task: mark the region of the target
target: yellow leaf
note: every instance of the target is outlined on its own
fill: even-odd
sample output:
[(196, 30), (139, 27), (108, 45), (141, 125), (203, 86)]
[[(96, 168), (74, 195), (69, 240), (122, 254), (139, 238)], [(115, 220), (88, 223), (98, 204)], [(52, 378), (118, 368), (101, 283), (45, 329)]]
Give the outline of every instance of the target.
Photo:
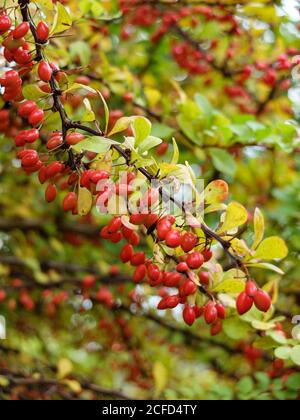
[(254, 218), (254, 234), (255, 232), (254, 241), (252, 247), (252, 249), (256, 249), (263, 239), (264, 235), (265, 228), (264, 217), (260, 210), (257, 208), (256, 207)]
[(236, 202), (232, 202), (228, 205), (227, 209), (224, 222), (219, 230), (219, 232), (226, 232), (231, 231), (231, 230), (243, 225), (247, 222), (248, 218), (248, 214), (246, 209), (240, 204)]
[(108, 136), (112, 136), (113, 135), (127, 130), (132, 122), (133, 121), (131, 117), (123, 117), (116, 121), (116, 122), (114, 126), (110, 132), (109, 132)]
[(88, 189), (79, 187), (78, 198), (78, 214), (81, 216), (86, 216), (90, 211), (92, 207), (93, 202), (93, 198), (91, 193)]
[(73, 365), (71, 361), (69, 359), (63, 358), (58, 361), (57, 368), (57, 375), (58, 379), (62, 379), (69, 375), (72, 371), (73, 369)]
[(175, 138), (172, 139), (173, 143), (173, 156), (170, 164), (173, 165), (177, 165), (177, 164), (179, 160), (179, 149), (176, 141)]
[(244, 258), (245, 257), (250, 255), (250, 250), (249, 250), (245, 241), (236, 238), (231, 241), (231, 249), (234, 250), (237, 255)]
[(51, 32), (52, 36), (54, 34), (63, 32), (69, 29), (72, 25), (72, 19), (69, 13), (65, 7), (60, 3), (57, 3), (57, 10), (54, 21), (53, 27)]
[(243, 292), (245, 288), (245, 280), (241, 279), (237, 279), (231, 278), (233, 279), (228, 279), (224, 281), (223, 281), (212, 290), (214, 292), (220, 293), (224, 293), (237, 294)]
[(166, 387), (168, 379), (168, 373), (166, 368), (162, 362), (156, 361), (153, 366), (153, 374), (155, 386), (155, 396), (158, 397)]
[(228, 196), (229, 189), (228, 185), (225, 181), (221, 180), (216, 180), (212, 182), (206, 187), (206, 188), (204, 192), (205, 198), (205, 203), (206, 205), (219, 203), (220, 202), (224, 202)]
[(7, 387), (9, 385), (9, 381), (6, 377), (2, 376), (0, 376), (0, 387)]
[(160, 91), (150, 87), (145, 87), (144, 92), (147, 99), (148, 103), (150, 107), (151, 108), (157, 105), (157, 104), (161, 98), (162, 95), (161, 95)]
[(270, 237), (266, 239), (260, 244), (255, 253), (252, 259), (261, 260), (259, 259), (266, 260), (281, 259), (285, 258), (288, 254), (288, 249), (284, 241), (279, 237), (274, 236), (276, 237)]
[(82, 390), (81, 384), (78, 381), (74, 380), (70, 380), (66, 379), (61, 382), (70, 388), (69, 389), (73, 392), (77, 394), (79, 394)]

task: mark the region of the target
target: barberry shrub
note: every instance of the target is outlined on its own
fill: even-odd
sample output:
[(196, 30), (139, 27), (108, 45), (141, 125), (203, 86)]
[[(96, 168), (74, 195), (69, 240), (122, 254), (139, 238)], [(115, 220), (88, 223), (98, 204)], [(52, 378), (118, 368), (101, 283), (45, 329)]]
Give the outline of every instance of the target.
[[(288, 95), (297, 71), (297, 43), (292, 34), (283, 36), (287, 18), (272, 5), (197, 5), (192, 2), (141, 2), (134, 0), (95, 2), (17, 0), (4, 5), (0, 12), (0, 29), (3, 63), (0, 79), (1, 91), (0, 130), (7, 144), (2, 148), (14, 154), (3, 158), (13, 162), (13, 178), (21, 193), (4, 204), (15, 223), (2, 221), (3, 229), (11, 233), (3, 257), (3, 279), (0, 284), (0, 308), (5, 308), (9, 321), (22, 311), (21, 333), (29, 344), (27, 322), (35, 319), (46, 336), (51, 335), (62, 347), (56, 325), (63, 331), (70, 318), (89, 365), (95, 367), (87, 353), (103, 348), (128, 355), (115, 361), (108, 353), (107, 362), (115, 372), (126, 372), (124, 383), (132, 382), (144, 396), (186, 397), (185, 391), (167, 384), (173, 366), (167, 361), (170, 352), (174, 363), (183, 363), (173, 337), (157, 338), (157, 351), (165, 347), (150, 367), (141, 340), (148, 341), (155, 332), (151, 323), (180, 335), (188, 341), (205, 346), (204, 359), (214, 374), (225, 374), (223, 397), (255, 398), (296, 399), (299, 380), (295, 366), (300, 365), (298, 340), (283, 324), (289, 312), (278, 306), (279, 282), (285, 275), (280, 264), (289, 254), (283, 235), (279, 213), (273, 233), (269, 222), (266, 229), (262, 206), (274, 218), (270, 201), (281, 198), (279, 188), (294, 179), (296, 165), (292, 158), (297, 146), (297, 124)], [(69, 353), (57, 360), (57, 381), (65, 380), (55, 392), (64, 399), (63, 385), (76, 395), (98, 390), (77, 379), (69, 378), (77, 361), (72, 344), (68, 339)], [(244, 362), (245, 367), (233, 375), (229, 360), (216, 368), (211, 348)], [(5, 396), (19, 398), (18, 381), (10, 380), (0, 364), (0, 388)], [(227, 382), (246, 373), (252, 382), (231, 387)], [(92, 372), (91, 380), (101, 384), (109, 374)], [(190, 394), (196, 398), (214, 397), (220, 391), (212, 387), (208, 394)], [(260, 393), (254, 394), (253, 380), (264, 383)], [(271, 382), (277, 378), (282, 379), (276, 396)], [(272, 43), (269, 31), (273, 32), (278, 48), (270, 54)], [(150, 325), (136, 324), (141, 317)], [(32, 398), (44, 396), (41, 389)], [(273, 19), (281, 32), (272, 28)], [(273, 185), (264, 186), (267, 177)], [(41, 217), (40, 224), (30, 216)], [(260, 362), (264, 373), (256, 370)], [(259, 26), (257, 19), (269, 29)], [(276, 171), (280, 166), (281, 180)]]

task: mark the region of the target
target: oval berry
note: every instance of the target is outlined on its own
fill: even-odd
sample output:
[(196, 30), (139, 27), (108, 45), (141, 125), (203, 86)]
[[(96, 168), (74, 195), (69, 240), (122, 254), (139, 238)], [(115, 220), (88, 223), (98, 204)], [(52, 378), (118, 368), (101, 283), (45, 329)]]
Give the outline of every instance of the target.
[(38, 67), (38, 73), (40, 80), (44, 81), (45, 82), (49, 82), (51, 79), (53, 71), (49, 63), (45, 61), (41, 61)]
[(30, 26), (28, 22), (23, 22), (15, 28), (12, 32), (12, 35), (14, 39), (18, 39), (22, 38), (27, 35), (28, 32), (30, 28)]
[(39, 22), (37, 26), (36, 32), (37, 34), (38, 39), (40, 42), (44, 42), (48, 40), (49, 36), (49, 29), (48, 25), (44, 22)]
[(256, 308), (263, 312), (268, 312), (272, 304), (272, 301), (268, 293), (263, 290), (259, 289), (254, 296), (254, 301)]
[(49, 184), (45, 192), (45, 198), (48, 203), (55, 201), (57, 194), (57, 189), (55, 185), (51, 184)]
[(183, 310), (183, 318), (185, 323), (190, 326), (193, 324), (196, 318), (195, 312), (193, 308), (194, 307), (189, 306), (185, 306)]
[(186, 261), (188, 265), (191, 269), (198, 269), (202, 266), (204, 262), (204, 258), (202, 254), (199, 252), (195, 252), (187, 256), (187, 261)]
[(249, 297), (246, 292), (244, 292), (240, 294), (237, 299), (237, 310), (240, 316), (248, 312), (252, 308), (253, 304), (254, 303), (253, 298)]

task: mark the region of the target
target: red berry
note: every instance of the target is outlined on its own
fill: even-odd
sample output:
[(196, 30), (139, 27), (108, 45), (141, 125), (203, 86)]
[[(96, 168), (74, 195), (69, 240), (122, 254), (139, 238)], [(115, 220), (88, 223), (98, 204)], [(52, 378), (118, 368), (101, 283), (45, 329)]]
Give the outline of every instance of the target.
[(180, 290), (180, 294), (184, 296), (186, 296), (193, 295), (197, 290), (197, 285), (191, 280), (187, 280), (181, 285)]
[(257, 288), (256, 284), (252, 281), (248, 281), (246, 285), (246, 290), (245, 290), (248, 296), (253, 298), (254, 296), (257, 292)]
[(14, 39), (18, 39), (22, 38), (27, 35), (28, 32), (30, 28), (30, 26), (28, 22), (23, 22), (15, 28), (12, 32), (12, 35)]
[(166, 239), (167, 234), (171, 231), (172, 227), (172, 225), (169, 221), (165, 220), (161, 221), (160, 221), (157, 226), (157, 235), (159, 239), (160, 240), (162, 241)]
[(224, 306), (222, 304), (218, 303), (217, 305), (216, 303), (216, 307), (218, 314), (218, 318), (222, 319), (222, 320), (226, 319), (226, 310)]
[(175, 295), (171, 296), (168, 296), (162, 299), (159, 303), (157, 307), (157, 308), (161, 310), (166, 309), (172, 309), (176, 307), (180, 302), (180, 300), (179, 296)]
[(200, 281), (203, 286), (209, 286), (210, 282), (210, 280), (209, 273), (207, 272), (203, 272), (203, 271), (199, 273), (199, 277)]
[(263, 290), (259, 289), (254, 296), (254, 301), (256, 308), (263, 312), (268, 312), (272, 304), (271, 298), (270, 297), (268, 293)]
[(35, 110), (37, 109), (37, 104), (33, 101), (24, 101), (20, 106), (18, 110), (18, 114), (23, 118), (28, 118), (31, 113)]
[(153, 264), (151, 264), (148, 268), (148, 273), (149, 279), (153, 281), (154, 282), (158, 282), (160, 280), (161, 276), (161, 272), (158, 266)]
[(90, 289), (95, 284), (96, 280), (96, 276), (92, 275), (87, 275), (83, 278), (82, 285), (84, 289)]
[(145, 264), (145, 256), (144, 252), (137, 252), (139, 253), (134, 254), (131, 260), (131, 264), (134, 266), (137, 266)]
[(37, 33), (38, 39), (40, 42), (44, 42), (48, 40), (49, 34), (49, 29), (48, 25), (44, 22), (39, 22), (37, 26)]
[(198, 237), (192, 233), (187, 233), (183, 235), (181, 239), (181, 246), (184, 252), (188, 253), (194, 249), (198, 242)]
[(0, 18), (0, 33), (3, 33), (7, 32), (10, 28), (12, 24), (10, 17), (7, 15), (1, 15)]
[(55, 185), (51, 184), (49, 184), (46, 190), (45, 194), (45, 198), (48, 203), (52, 202), (56, 199), (57, 193), (57, 189)]
[(22, 166), (26, 167), (30, 167), (35, 165), (39, 161), (39, 157), (36, 151), (34, 150), (28, 150), (25, 152), (27, 152), (22, 159)]
[(215, 336), (222, 332), (223, 326), (221, 321), (219, 320), (217, 320), (211, 327), (211, 336)]
[(44, 111), (41, 109), (36, 109), (30, 114), (28, 119), (29, 123), (33, 126), (36, 126), (40, 124), (44, 117)]
[(134, 225), (141, 225), (145, 224), (147, 219), (147, 215), (145, 214), (134, 214), (130, 216), (130, 223)]
[(60, 162), (56, 161), (49, 164), (49, 166), (47, 168), (47, 178), (52, 178), (57, 175), (64, 169), (64, 165)]
[(253, 298), (249, 297), (246, 293), (247, 292), (244, 292), (240, 294), (237, 300), (237, 310), (240, 316), (246, 313), (252, 308), (253, 304)]
[(181, 233), (177, 230), (173, 230), (169, 232), (168, 232), (165, 239), (167, 246), (169, 246), (171, 248), (176, 248), (180, 246), (181, 242)]
[(217, 321), (218, 316), (218, 312), (216, 306), (214, 302), (209, 302), (206, 306), (204, 314), (205, 320), (207, 324), (212, 324)]
[(38, 68), (38, 74), (40, 79), (45, 82), (49, 82), (51, 79), (53, 71), (49, 63), (45, 61), (41, 61)]
[(4, 301), (6, 297), (6, 293), (5, 290), (1, 289), (0, 290), (0, 303)]
[(183, 310), (183, 318), (185, 323), (190, 326), (193, 324), (196, 318), (195, 312), (193, 308), (194, 307), (189, 306), (185, 306)]
[(204, 262), (204, 258), (202, 254), (199, 252), (195, 252), (187, 256), (187, 261), (186, 261), (188, 265), (191, 269), (198, 269), (202, 266)]
[(165, 142), (161, 143), (158, 147), (157, 145), (156, 152), (158, 156), (163, 156), (167, 153), (169, 145), (168, 143)]
[(120, 254), (120, 258), (123, 263), (127, 263), (127, 262), (131, 261), (132, 258), (134, 254), (134, 250), (132, 246), (133, 245), (126, 244), (122, 249)]
[(181, 263), (180, 263), (176, 266), (176, 270), (180, 273), (183, 273), (189, 271), (189, 269), (188, 265), (184, 262)]
[(108, 226), (108, 230), (110, 234), (116, 233), (117, 232), (121, 229), (122, 225), (122, 222), (120, 217), (116, 217), (112, 219)]
[(207, 249), (206, 249), (202, 252), (203, 258), (204, 256), (204, 261), (206, 262), (210, 261), (211, 257), (212, 259), (213, 254), (211, 250)]
[(147, 269), (145, 265), (140, 265), (140, 266), (136, 268), (135, 273), (134, 271), (133, 279), (135, 283), (139, 283), (139, 282), (143, 281), (147, 273)]
[(63, 209), (65, 212), (69, 211), (74, 210), (74, 209), (77, 205), (77, 195), (73, 192), (69, 192), (65, 197), (63, 201)]
[(77, 144), (85, 138), (85, 136), (83, 134), (74, 132), (67, 135), (66, 140), (69, 145), (75, 145)]
[(165, 273), (163, 281), (163, 284), (168, 287), (175, 287), (182, 281), (182, 277), (179, 273), (175, 273), (169, 272), (170, 273)]

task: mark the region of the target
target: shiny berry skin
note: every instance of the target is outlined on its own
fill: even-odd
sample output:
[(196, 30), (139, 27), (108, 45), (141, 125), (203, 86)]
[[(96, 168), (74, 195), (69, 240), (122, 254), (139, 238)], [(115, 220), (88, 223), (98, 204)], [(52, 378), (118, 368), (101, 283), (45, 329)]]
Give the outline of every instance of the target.
[(148, 215), (142, 214), (134, 214), (130, 216), (130, 223), (137, 226), (145, 224), (147, 216)]
[(161, 272), (158, 266), (153, 264), (151, 264), (148, 268), (148, 273), (149, 279), (153, 281), (154, 282), (158, 282), (160, 280), (161, 276)]
[(37, 31), (36, 29), (38, 40), (41, 42), (45, 42), (48, 40), (49, 36), (49, 29), (48, 25), (44, 22), (39, 22), (37, 26)]
[(193, 295), (197, 290), (197, 285), (191, 280), (187, 280), (181, 285), (180, 290), (180, 294), (184, 295), (185, 296)]
[(134, 254), (131, 260), (131, 265), (136, 266), (143, 265), (145, 262), (145, 254), (143, 252), (139, 252), (135, 254)]
[(176, 270), (180, 273), (183, 273), (189, 271), (189, 269), (188, 265), (184, 262), (181, 263), (180, 263), (176, 266)]
[(182, 277), (179, 273), (175, 273), (169, 272), (170, 273), (165, 273), (163, 280), (163, 284), (168, 287), (176, 287), (182, 281)]
[(121, 228), (122, 226), (122, 222), (120, 217), (116, 217), (112, 219), (108, 226), (108, 232), (111, 234), (118, 232)]
[(44, 81), (45, 82), (49, 82), (51, 79), (53, 71), (49, 63), (45, 61), (41, 61), (38, 67), (38, 73), (40, 80)]
[(204, 256), (204, 261), (206, 262), (210, 261), (213, 255), (213, 252), (211, 250), (207, 249), (206, 249), (202, 252), (203, 258)]
[(131, 261), (132, 258), (134, 254), (134, 250), (132, 246), (133, 245), (127, 244), (122, 249), (120, 254), (120, 258), (123, 263), (127, 263), (127, 262)]
[(193, 308), (194, 307), (189, 306), (185, 306), (183, 310), (183, 318), (185, 323), (190, 326), (193, 324), (196, 318), (195, 312)]
[(248, 281), (246, 285), (246, 287), (245, 291), (248, 296), (253, 298), (254, 296), (257, 292), (257, 288), (256, 284), (252, 281)]
[(268, 293), (263, 290), (259, 289), (254, 296), (254, 301), (256, 308), (263, 312), (268, 312), (272, 304), (272, 301)]
[(1, 15), (0, 18), (0, 33), (4, 33), (8, 31), (11, 27), (12, 26), (12, 22), (9, 16), (7, 15)]
[(145, 278), (147, 273), (147, 269), (145, 265), (139, 265), (141, 266), (137, 267), (133, 275), (133, 281), (136, 283), (142, 282)]
[(183, 250), (183, 251), (187, 253), (193, 250), (197, 244), (198, 242), (198, 237), (192, 233), (187, 233), (183, 235), (181, 239), (181, 247)]
[(226, 319), (226, 310), (224, 306), (222, 304), (218, 303), (217, 302), (216, 307), (218, 314), (218, 318), (223, 320)]
[(173, 231), (168, 232), (165, 239), (167, 246), (171, 248), (176, 248), (180, 246), (181, 242), (181, 234), (180, 232), (176, 230), (171, 230)]
[(58, 148), (63, 145), (63, 140), (62, 136), (58, 135), (58, 136), (51, 137), (48, 141), (46, 146), (48, 150), (53, 150)]
[(28, 22), (23, 22), (15, 28), (12, 32), (12, 35), (14, 39), (18, 39), (22, 38), (27, 35), (28, 31), (29, 33), (30, 26)]
[(186, 262), (191, 269), (198, 269), (202, 266), (204, 262), (204, 258), (202, 254), (199, 252), (195, 252), (193, 253), (188, 255), (187, 260)]
[(85, 136), (83, 134), (74, 132), (67, 135), (66, 140), (69, 145), (75, 145), (77, 144), (85, 138)]
[(212, 324), (217, 321), (218, 316), (218, 312), (216, 306), (214, 302), (209, 302), (206, 306), (204, 314), (204, 317), (207, 324)]
[(73, 210), (77, 205), (77, 195), (73, 192), (69, 192), (65, 197), (63, 201), (63, 209), (65, 212)]
[(27, 167), (33, 166), (38, 163), (39, 157), (36, 151), (32, 150), (27, 152), (22, 159), (22, 166)]
[(172, 227), (172, 225), (169, 221), (165, 220), (161, 221), (160, 221), (157, 226), (157, 235), (159, 239), (160, 240), (162, 241), (166, 239), (167, 234), (171, 231)]
[(49, 164), (49, 166), (47, 168), (47, 177), (48, 179), (52, 178), (58, 174), (64, 169), (64, 165), (60, 162), (56, 161)]
[(209, 286), (210, 282), (210, 280), (209, 273), (205, 272), (203, 272), (203, 271), (199, 273), (199, 277), (200, 281), (203, 286)]
[(18, 114), (23, 118), (28, 118), (30, 114), (38, 108), (36, 103), (33, 101), (25, 101), (25, 102), (21, 104), (18, 110)]
[(33, 126), (35, 126), (39, 125), (42, 121), (44, 117), (44, 111), (41, 109), (36, 109), (30, 114), (28, 119), (29, 123)]
[(176, 307), (180, 302), (179, 296), (175, 295), (173, 296), (168, 296), (162, 299), (159, 303), (157, 307), (157, 308), (161, 310), (168, 309), (172, 309)]
[(254, 303), (253, 298), (249, 297), (246, 292), (244, 292), (240, 294), (237, 299), (237, 310), (239, 314), (239, 315), (243, 315), (248, 312), (252, 308), (253, 304)]
[(51, 184), (49, 184), (45, 192), (45, 198), (48, 203), (55, 201), (57, 194), (57, 190), (55, 185)]

